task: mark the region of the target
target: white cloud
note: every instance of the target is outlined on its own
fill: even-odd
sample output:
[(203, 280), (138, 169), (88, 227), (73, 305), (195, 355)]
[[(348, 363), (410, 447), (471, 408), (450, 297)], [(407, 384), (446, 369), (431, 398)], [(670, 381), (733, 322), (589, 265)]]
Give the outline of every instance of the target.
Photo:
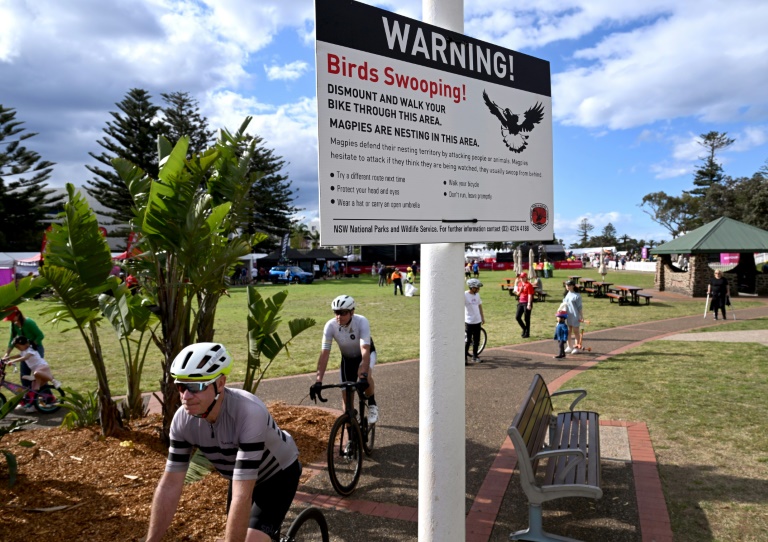
[(293, 81), (298, 79), (309, 71), (309, 64), (303, 61), (296, 61), (280, 66), (273, 65), (271, 66), (264, 66), (265, 71), (269, 80), (284, 80)]
[(736, 0), (725, 11), (712, 2), (669, 4), (675, 8), (672, 14), (645, 26), (608, 35), (592, 47), (574, 52), (574, 60), (583, 64), (553, 76), (554, 117), (566, 124), (589, 127), (606, 126), (612, 129), (621, 129), (651, 124), (662, 119), (693, 117), (706, 122), (719, 123), (743, 120), (768, 105), (768, 96), (762, 90), (768, 83), (768, 41), (762, 21), (768, 20), (768, 4), (752, 0)]

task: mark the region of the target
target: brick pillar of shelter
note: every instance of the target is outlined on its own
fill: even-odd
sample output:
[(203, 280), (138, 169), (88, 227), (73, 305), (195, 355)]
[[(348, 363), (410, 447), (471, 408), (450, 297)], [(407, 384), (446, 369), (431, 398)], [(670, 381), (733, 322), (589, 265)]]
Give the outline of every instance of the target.
[(689, 264), (689, 271), (691, 279), (690, 284), (690, 294), (694, 297), (706, 297), (707, 290), (710, 280), (714, 275), (708, 264), (708, 256), (705, 254), (695, 254), (691, 256)]
[(665, 271), (664, 262), (665, 256), (668, 260), (669, 256), (661, 255), (656, 258), (656, 268), (654, 284), (656, 289), (659, 291), (665, 291), (666, 288), (665, 283)]

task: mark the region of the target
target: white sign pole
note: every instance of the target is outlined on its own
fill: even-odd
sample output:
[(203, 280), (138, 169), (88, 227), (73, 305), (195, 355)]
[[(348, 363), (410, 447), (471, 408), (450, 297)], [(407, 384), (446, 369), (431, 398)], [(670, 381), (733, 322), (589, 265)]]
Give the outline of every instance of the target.
[[(422, 542), (457, 542), (465, 540), (466, 487), (465, 434), (465, 370), (463, 362), (463, 283), (464, 243), (445, 243), (441, 244), (421, 244), (421, 253), (420, 374), (418, 539)], [(424, 21), (459, 33), (463, 32), (464, 0), (422, 0)]]

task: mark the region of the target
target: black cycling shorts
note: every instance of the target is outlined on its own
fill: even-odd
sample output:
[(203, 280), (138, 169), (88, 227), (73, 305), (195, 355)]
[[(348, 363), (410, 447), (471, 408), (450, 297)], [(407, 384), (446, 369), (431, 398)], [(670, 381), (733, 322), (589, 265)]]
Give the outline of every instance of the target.
[[(272, 538), (277, 539), (280, 533), (281, 526), (293, 501), (299, 482), (302, 470), (301, 463), (297, 459), (293, 464), (261, 483), (257, 483), (252, 494), (252, 506), (249, 524), (249, 528), (264, 532)], [(227, 512), (229, 512), (232, 495), (232, 483), (230, 479), (227, 500)]]
[[(340, 367), (341, 382), (352, 382), (357, 381), (359, 367), (362, 361), (362, 356), (346, 357), (342, 355)], [(372, 338), (371, 341), (371, 367), (375, 366), (375, 347)]]

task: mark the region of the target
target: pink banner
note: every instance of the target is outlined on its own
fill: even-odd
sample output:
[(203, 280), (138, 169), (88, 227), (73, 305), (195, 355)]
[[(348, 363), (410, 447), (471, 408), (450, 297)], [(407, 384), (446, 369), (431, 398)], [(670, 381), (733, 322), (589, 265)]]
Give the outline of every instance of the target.
[(579, 269), (583, 267), (581, 260), (575, 260), (573, 261), (559, 261), (555, 262), (555, 269)]
[(723, 265), (735, 265), (739, 263), (739, 253), (720, 253), (720, 263)]

